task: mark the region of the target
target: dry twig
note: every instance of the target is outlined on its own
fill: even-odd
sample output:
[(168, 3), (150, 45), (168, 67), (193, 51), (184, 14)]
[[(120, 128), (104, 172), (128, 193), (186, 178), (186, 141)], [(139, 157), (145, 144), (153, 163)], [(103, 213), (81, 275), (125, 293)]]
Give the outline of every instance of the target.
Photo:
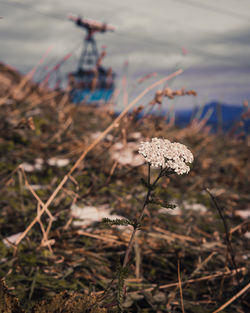
[(229, 305), (238, 298), (250, 288), (250, 283), (247, 285), (236, 294), (230, 299), (220, 307), (212, 313), (216, 313), (221, 311)]

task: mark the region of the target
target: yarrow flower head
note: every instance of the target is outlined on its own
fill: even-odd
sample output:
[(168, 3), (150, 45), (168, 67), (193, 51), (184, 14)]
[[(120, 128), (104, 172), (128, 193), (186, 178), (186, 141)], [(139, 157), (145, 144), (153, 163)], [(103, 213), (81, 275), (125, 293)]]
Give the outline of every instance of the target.
[(166, 139), (154, 138), (149, 142), (141, 142), (138, 152), (144, 157), (147, 162), (149, 162), (152, 167), (157, 168), (168, 168), (173, 170), (179, 175), (189, 172), (190, 168), (186, 163), (192, 163), (194, 159), (193, 155), (189, 149), (184, 145), (176, 142), (172, 143)]

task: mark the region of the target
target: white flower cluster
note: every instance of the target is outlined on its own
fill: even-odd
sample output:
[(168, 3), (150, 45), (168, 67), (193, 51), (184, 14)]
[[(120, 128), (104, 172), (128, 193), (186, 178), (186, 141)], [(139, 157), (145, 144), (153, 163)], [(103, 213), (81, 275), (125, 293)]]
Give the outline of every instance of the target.
[(151, 142), (141, 142), (139, 149), (139, 153), (144, 157), (146, 161), (150, 163), (152, 167), (159, 168), (159, 167), (172, 169), (179, 175), (189, 172), (190, 168), (186, 163), (192, 163), (194, 159), (193, 155), (189, 149), (184, 145), (176, 142), (172, 143), (168, 139), (153, 138)]

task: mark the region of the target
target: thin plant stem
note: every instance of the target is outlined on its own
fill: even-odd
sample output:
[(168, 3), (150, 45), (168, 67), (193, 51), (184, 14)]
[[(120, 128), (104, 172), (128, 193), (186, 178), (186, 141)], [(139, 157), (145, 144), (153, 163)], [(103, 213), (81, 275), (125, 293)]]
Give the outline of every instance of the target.
[(137, 220), (133, 231), (131, 235), (129, 243), (127, 248), (126, 251), (123, 264), (123, 268), (126, 267), (129, 261), (130, 253), (131, 253), (134, 242), (135, 235), (138, 229), (138, 224), (139, 226), (143, 218), (145, 212), (146, 206), (150, 203), (150, 199), (151, 193), (155, 187), (157, 183), (162, 176), (164, 170), (161, 168), (158, 176), (152, 184), (150, 182), (150, 177), (151, 173), (150, 169), (151, 167), (149, 163), (148, 164), (148, 185), (147, 183), (148, 190), (142, 207), (141, 212)]
[(222, 212), (222, 210), (218, 203), (217, 203), (216, 199), (209, 190), (207, 187), (206, 190), (207, 192), (211, 198), (213, 203), (217, 210), (221, 219), (222, 219), (224, 227), (225, 233), (225, 239), (227, 246), (228, 251), (231, 258), (231, 261), (234, 268), (236, 272), (236, 277), (238, 284), (239, 285), (240, 285), (240, 281), (235, 260), (235, 254), (231, 244), (231, 241), (229, 235), (229, 231), (227, 223), (225, 218)]
[(148, 163), (148, 186), (150, 186), (150, 170), (151, 168), (150, 163)]
[(183, 298), (182, 285), (180, 273), (180, 260), (178, 257), (178, 282), (179, 286), (180, 294), (181, 303), (182, 313), (185, 313), (184, 306)]

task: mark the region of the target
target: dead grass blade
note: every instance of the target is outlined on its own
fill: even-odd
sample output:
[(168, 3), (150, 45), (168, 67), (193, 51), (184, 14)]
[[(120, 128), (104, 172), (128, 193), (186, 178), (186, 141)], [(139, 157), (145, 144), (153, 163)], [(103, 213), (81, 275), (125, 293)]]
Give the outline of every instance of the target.
[[(238, 271), (236, 272), (237, 271), (233, 270), (234, 271), (228, 270), (224, 272), (218, 272), (215, 274), (202, 277), (195, 279), (191, 279), (184, 281), (181, 282), (182, 286), (185, 284), (194, 283), (202, 281), (215, 279), (220, 277), (223, 276), (229, 277), (232, 276), (237, 275), (235, 274), (240, 272), (244, 272), (247, 270), (246, 267), (241, 267), (243, 268), (238, 268)], [(179, 282), (173, 282), (175, 283), (171, 283), (159, 286), (158, 287), (159, 290), (164, 289), (175, 287), (177, 287), (179, 286)], [(128, 294), (138, 293), (143, 291), (144, 292), (148, 292), (153, 291), (156, 287), (156, 285), (153, 286), (155, 287), (152, 287), (144, 289), (128, 292)]]
[(185, 313), (183, 299), (182, 286), (180, 272), (180, 260), (178, 257), (178, 267), (177, 265), (178, 273), (178, 284), (180, 292), (181, 303), (182, 313)]
[(235, 295), (229, 300), (216, 310), (212, 313), (216, 313), (221, 311), (229, 305), (238, 298), (250, 288), (250, 283), (247, 285), (242, 289)]

